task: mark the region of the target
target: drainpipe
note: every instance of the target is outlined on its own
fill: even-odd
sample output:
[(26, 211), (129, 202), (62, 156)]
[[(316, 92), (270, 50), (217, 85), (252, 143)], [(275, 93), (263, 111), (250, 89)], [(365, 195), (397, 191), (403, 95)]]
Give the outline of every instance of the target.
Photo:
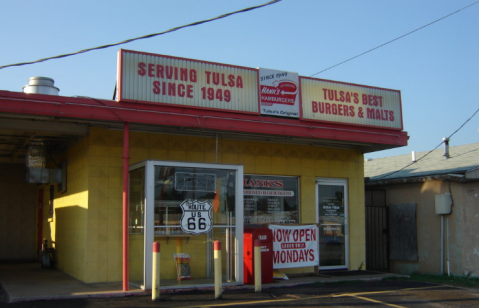
[(446, 221), (446, 242), (447, 260), (447, 270), (448, 276), (451, 276), (450, 267), (449, 250), (449, 218), (447, 218)]
[(441, 269), (440, 271), (441, 275), (444, 275), (444, 215), (441, 215), (441, 239), (440, 248), (441, 252), (440, 259)]
[(129, 123), (124, 121), (124, 129), (123, 160), (123, 291), (129, 291), (129, 265), (128, 261), (129, 243), (128, 236), (129, 236), (128, 213), (128, 205), (129, 197), (128, 198), (129, 181)]

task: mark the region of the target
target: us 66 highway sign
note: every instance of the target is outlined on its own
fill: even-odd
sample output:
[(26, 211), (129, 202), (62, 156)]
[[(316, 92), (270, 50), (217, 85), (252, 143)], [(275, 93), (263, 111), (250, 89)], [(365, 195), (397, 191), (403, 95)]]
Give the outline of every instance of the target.
[(211, 215), (212, 203), (208, 201), (188, 200), (184, 200), (180, 205), (183, 212), (180, 223), (181, 229), (186, 233), (193, 234), (197, 235), (209, 232), (212, 228), (212, 220)]

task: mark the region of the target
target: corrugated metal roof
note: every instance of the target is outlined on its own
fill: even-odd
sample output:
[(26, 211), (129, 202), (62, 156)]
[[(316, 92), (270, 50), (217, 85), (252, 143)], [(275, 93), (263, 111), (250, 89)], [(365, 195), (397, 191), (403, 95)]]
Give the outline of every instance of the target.
[[(464, 174), (468, 171), (472, 171), (479, 167), (479, 142), (465, 145), (449, 147), (450, 158), (446, 159), (444, 156), (444, 147), (435, 150), (422, 159), (420, 159), (430, 151), (420, 152), (416, 153), (416, 162), (412, 163), (412, 153), (404, 155), (369, 160), (364, 162), (365, 177), (369, 177), (370, 181), (430, 176), (453, 174)], [(400, 171), (394, 172), (410, 164), (411, 165)]]

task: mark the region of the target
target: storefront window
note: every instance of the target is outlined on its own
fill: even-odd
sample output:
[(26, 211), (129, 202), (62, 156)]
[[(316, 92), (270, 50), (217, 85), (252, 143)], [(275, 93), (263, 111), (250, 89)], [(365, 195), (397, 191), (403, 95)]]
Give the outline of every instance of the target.
[(248, 175), (244, 175), (244, 216), (245, 224), (259, 224), (268, 223), (291, 224), (299, 223), (299, 208), (298, 177), (292, 177), (270, 176)]
[(144, 237), (145, 231), (144, 226), (145, 200), (145, 169), (143, 167), (129, 172), (129, 180), (130, 184), (129, 189), (129, 265), (129, 274), (130, 282), (137, 286), (141, 286), (143, 279), (144, 257)]
[(129, 206), (129, 234), (143, 234), (144, 228), (144, 222), (145, 200), (144, 184), (145, 178), (145, 172), (144, 167), (130, 172), (130, 177)]
[[(235, 172), (228, 170), (193, 168), (155, 166), (155, 199), (154, 217), (155, 235), (173, 235), (206, 233), (211, 225), (234, 225), (235, 221)], [(193, 213), (184, 212), (190, 216), (180, 223), (184, 210), (195, 208)], [(208, 207), (212, 207), (211, 212)]]
[(241, 180), (243, 176), (242, 166), (161, 161), (153, 161), (149, 160), (130, 166), (130, 252), (129, 256), (130, 266), (130, 282), (147, 289), (151, 288), (152, 274), (152, 242), (159, 242), (161, 247), (160, 262), (161, 266), (160, 277), (162, 286), (174, 287), (179, 286), (212, 284), (214, 275), (213, 243), (218, 240), (222, 242), (223, 268), (223, 283), (237, 284), (242, 282), (242, 263), (237, 260), (242, 255), (243, 213), (242, 208), (243, 200)]

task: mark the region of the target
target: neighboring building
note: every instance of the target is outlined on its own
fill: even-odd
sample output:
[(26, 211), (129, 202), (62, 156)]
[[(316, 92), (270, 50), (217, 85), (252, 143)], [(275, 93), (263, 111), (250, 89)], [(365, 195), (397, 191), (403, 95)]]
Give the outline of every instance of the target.
[[(294, 238), (284, 246), (287, 250), (278, 261), (293, 260), (298, 267), (285, 269), (288, 274), (330, 269), (357, 269), (365, 260), (363, 153), (407, 145), (408, 137), (402, 126), (400, 91), (303, 77), (289, 72), (257, 69), (122, 50), (119, 56), (117, 100), (59, 96), (51, 78), (33, 77), (22, 92), (0, 91), (0, 260), (22, 260), (35, 259), (45, 237), (56, 250), (57, 268), (85, 283), (123, 281), (123, 289), (128, 290), (128, 283), (138, 284), (148, 290), (151, 286), (152, 244), (157, 240), (161, 245), (161, 287), (212, 284), (213, 240), (223, 241), (224, 283), (243, 284), (243, 238), (245, 229), (273, 224), (302, 225), (319, 225), (319, 231), (299, 231), (305, 241), (319, 238), (319, 260)], [(174, 254), (188, 254), (191, 280), (178, 281)]]
[(455, 275), (479, 275), (479, 236), (477, 230), (479, 218), (479, 143), (474, 143), (442, 149), (399, 156), (368, 160), (365, 161), (365, 177), (367, 220), (367, 252), (369, 268), (376, 268), (398, 273), (449, 273)]

